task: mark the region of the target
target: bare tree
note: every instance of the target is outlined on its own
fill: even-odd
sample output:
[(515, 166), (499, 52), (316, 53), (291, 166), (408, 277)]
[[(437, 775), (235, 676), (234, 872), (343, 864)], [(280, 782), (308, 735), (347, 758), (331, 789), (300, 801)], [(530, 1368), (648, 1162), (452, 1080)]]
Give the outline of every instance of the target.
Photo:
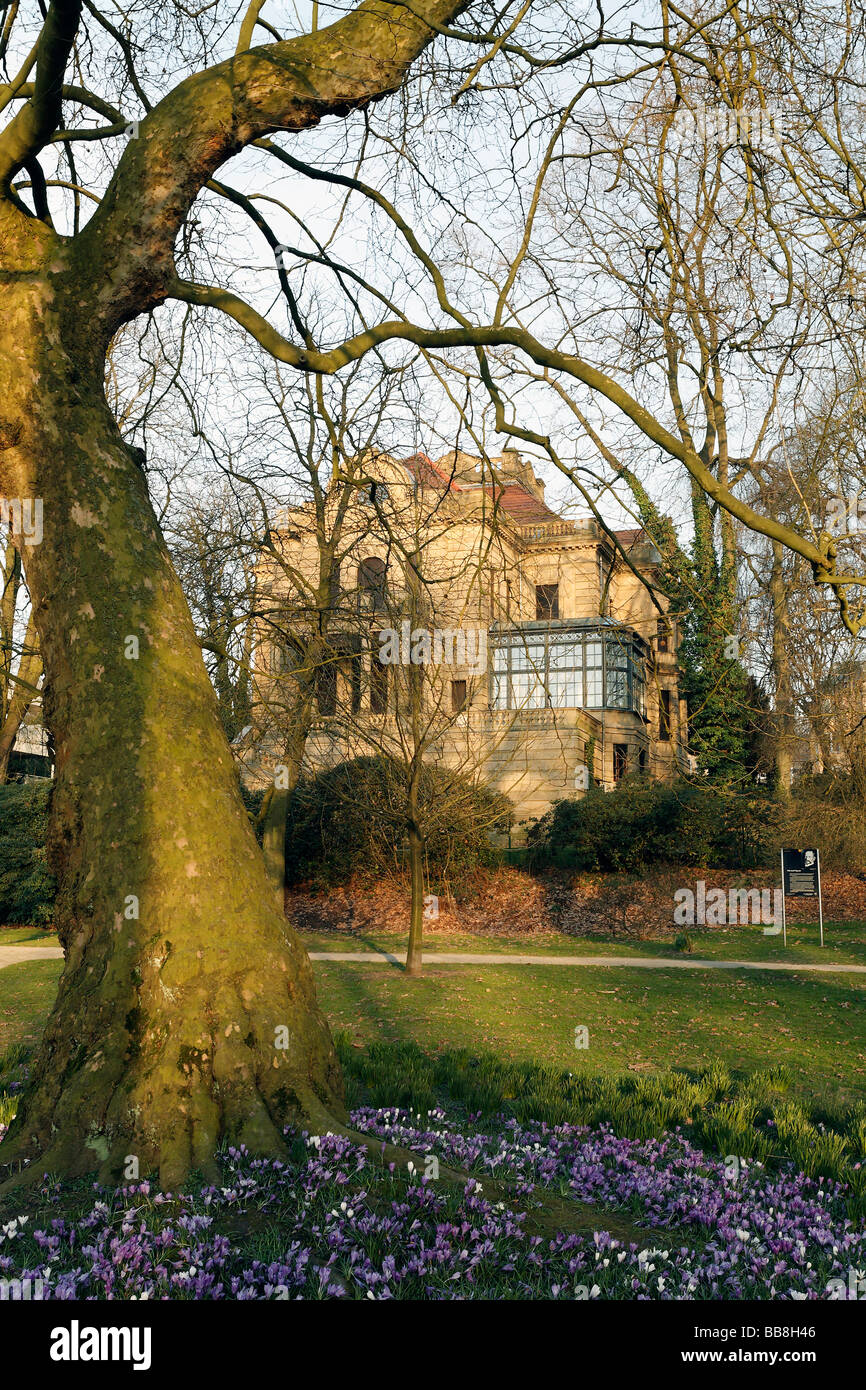
[[(399, 770), (393, 785), (402, 787), (402, 812), (411, 886), (407, 974), (421, 974), (425, 851), (431, 835), (454, 815), (465, 822), (473, 805), (470, 788), (484, 782), (482, 769), (507, 733), (504, 723), (493, 738), (471, 737), (472, 704), (486, 712), (488, 699), (487, 632), (500, 615), (499, 602), (510, 570), (500, 540), (496, 510), (486, 490), (466, 495), (452, 491), (453, 475), (431, 467), (422, 455), (404, 464), (373, 454), (363, 461), (369, 492), (365, 518), (355, 509), (344, 518), (342, 575), (331, 634), (331, 675), (328, 688), (319, 690), (319, 713), (329, 716), (312, 742), (312, 757), (323, 763), (377, 754), (383, 765)], [(485, 804), (477, 814), (489, 818), (491, 830), (500, 826), (502, 813)], [(337, 687), (340, 664), (349, 671), (344, 690)], [(435, 795), (431, 801), (428, 770), (436, 769)]]
[[(213, 1151), (222, 1136), (277, 1154), (289, 1119), (336, 1127), (343, 1111), (340, 1072), (305, 954), (275, 904), (251, 830), (194, 628), (149, 494), (146, 461), (125, 439), (105, 400), (106, 355), (118, 330), (173, 303), (183, 325), (223, 314), (289, 369), (330, 376), (368, 355), (383, 371), (417, 349), (464, 381), (481, 379), (499, 433), (522, 439), (502, 350), (563, 376), (609, 404), (652, 448), (684, 465), (693, 484), (740, 523), (800, 554), (835, 597), (852, 634), (865, 621), (830, 536), (785, 524), (748, 503), (695, 439), (630, 381), (629, 364), (599, 362), (573, 267), (545, 223), (545, 190), (570, 140), (613, 94), (689, 65), (689, 80), (711, 92), (749, 42), (736, 6), (709, 18), (661, 3), (649, 13), (520, 5), (497, 11), (456, 0), (363, 0), (326, 29), (276, 36), (254, 0), (227, 46), (234, 15), (219, 3), (191, 18), (179, 2), (114, 19), (92, 0), (10, 7), (0, 44), (14, 71), (0, 93), (8, 118), (0, 136), (0, 262), (4, 302), (0, 380), (0, 492), (45, 503), (45, 538), (25, 559), (46, 679), (45, 713), (58, 749), (50, 853), (58, 881), (57, 926), (67, 961), (29, 1089), (3, 1148), (4, 1162), (32, 1158), (21, 1182), (44, 1171), (114, 1175), (129, 1152), (173, 1187), (196, 1165), (214, 1175)], [(831, 238), (841, 210), (846, 258), (859, 261), (863, 182), (857, 157), (819, 126), (813, 178), (779, 164), (804, 247), (808, 222)], [(838, 65), (815, 71), (798, 19), (783, 52), (801, 108), (833, 91)], [(238, 246), (240, 219), (276, 259), (263, 281)], [(853, 71), (863, 51), (860, 31), (841, 35)], [(778, 59), (780, 19), (760, 17)], [(275, 170), (294, 183), (290, 201), (273, 190)], [(827, 166), (833, 196), (813, 208)], [(286, 1028), (292, 1047), (274, 1052), (274, 1028)], [(237, 156), (232, 185), (217, 176)], [(763, 212), (768, 222), (782, 204), (770, 197)], [(334, 224), (323, 229), (319, 195)], [(272, 41), (252, 47), (257, 26)], [(158, 18), (160, 43), (147, 41)], [(484, 131), (485, 156), (472, 143)]]

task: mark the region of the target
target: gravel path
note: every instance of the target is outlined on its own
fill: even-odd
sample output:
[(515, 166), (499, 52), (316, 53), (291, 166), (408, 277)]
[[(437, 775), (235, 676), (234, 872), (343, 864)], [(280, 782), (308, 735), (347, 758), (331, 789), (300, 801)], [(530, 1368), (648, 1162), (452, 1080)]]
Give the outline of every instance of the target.
[(16, 945), (12, 946), (0, 946), (0, 969), (10, 965), (33, 959), (62, 958), (63, 953), (60, 947), (32, 947), (25, 945)]

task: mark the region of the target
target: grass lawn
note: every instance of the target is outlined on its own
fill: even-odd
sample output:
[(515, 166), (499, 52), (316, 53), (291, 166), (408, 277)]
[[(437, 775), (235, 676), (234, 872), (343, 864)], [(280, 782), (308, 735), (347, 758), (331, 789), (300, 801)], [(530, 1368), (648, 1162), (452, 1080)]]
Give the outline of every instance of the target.
[[(642, 1073), (671, 1067), (695, 1069), (722, 1059), (737, 1073), (784, 1062), (791, 1075), (794, 1093), (834, 1108), (866, 1097), (866, 978), (703, 971), (646, 973), (608, 967), (573, 972), (540, 966), (510, 967), (430, 966), (422, 980), (410, 981), (395, 968), (322, 962), (315, 965), (319, 995), (334, 1028), (350, 1031), (356, 1043), (416, 1041), (426, 1051), (457, 1047), (488, 1051), (511, 1060), (532, 1060), (586, 1074)], [(588, 1028), (589, 1049), (575, 1048), (575, 1027)]]
[[(409, 980), (396, 967), (317, 961), (314, 966), (320, 1000), (334, 1030), (347, 1032), (355, 1044), (414, 1041), (426, 1052), (462, 1047), (514, 1061), (530, 1060), (588, 1075), (638, 1075), (671, 1067), (696, 1069), (720, 1059), (739, 1074), (783, 1062), (792, 1076), (793, 1093), (834, 1110), (866, 1097), (866, 977), (677, 970), (645, 972), (609, 967), (566, 971), (552, 966), (428, 966), (421, 980)], [(51, 1004), (62, 962), (23, 962), (0, 971), (0, 1053), (16, 1041), (31, 1044), (37, 1039)], [(575, 1028), (588, 1028), (589, 1049), (575, 1048)]]
[(38, 928), (26, 927), (0, 928), (0, 946), (9, 945), (52, 946), (56, 947), (60, 944), (56, 935)]
[(44, 961), (23, 962), (0, 970), (0, 1057), (14, 1042), (32, 1047), (39, 1039), (52, 1003), (63, 964), (58, 958)]
[[(866, 977), (598, 967), (435, 965), (414, 981), (393, 966), (322, 961), (314, 964), (319, 997), (337, 1038), (356, 1127), (398, 1146), (399, 1163), (361, 1167), (352, 1140), (320, 1137), (292, 1145), (290, 1164), (252, 1171), (238, 1201), (236, 1163), (223, 1154), (227, 1186), (201, 1190), (193, 1179), (181, 1210), (208, 1218), (193, 1259), (178, 1198), (161, 1207), (142, 1188), (134, 1238), (128, 1223), (128, 1194), (99, 1192), (99, 1208), (89, 1179), (2, 1198), (0, 1220), (29, 1216), (10, 1249), (13, 1275), (50, 1265), (52, 1294), (83, 1297), (238, 1297), (272, 1298), (275, 1283), (291, 1297), (542, 1298), (578, 1295), (573, 1281), (586, 1281), (581, 1297), (625, 1298), (666, 1296), (708, 1298), (826, 1296), (829, 1281), (864, 1263), (866, 1196)], [(37, 959), (0, 970), (0, 1057), (14, 1043), (34, 1045), (50, 1007), (63, 962)], [(478, 1185), (418, 1182), (431, 1154), (478, 1178)], [(58, 1216), (72, 1229), (48, 1259), (35, 1234)], [(758, 1261), (739, 1231), (743, 1225), (771, 1234), (774, 1244)], [(841, 1197), (820, 1192), (802, 1173), (847, 1183)], [(438, 1244), (443, 1255), (418, 1275), (418, 1251)], [(602, 1268), (595, 1232), (608, 1232), (614, 1243)], [(7, 1077), (23, 1076), (21, 1053), (7, 1057)], [(574, 1047), (578, 1027), (588, 1029), (589, 1048)], [(729, 1175), (730, 1155), (742, 1155), (744, 1167)], [(540, 1239), (543, 1261), (534, 1260), (529, 1242)], [(651, 1246), (655, 1262), (641, 1264), (638, 1252)], [(97, 1262), (83, 1249), (95, 1243), (105, 1256)], [(10, 1090), (5, 1117), (11, 1119), (16, 1098)], [(130, 1238), (142, 1258), (126, 1258)]]

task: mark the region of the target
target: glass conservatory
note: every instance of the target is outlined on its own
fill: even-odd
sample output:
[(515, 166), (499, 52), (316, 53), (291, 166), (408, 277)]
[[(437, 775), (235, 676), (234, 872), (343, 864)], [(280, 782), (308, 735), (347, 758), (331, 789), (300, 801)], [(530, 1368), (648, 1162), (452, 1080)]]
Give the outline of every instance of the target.
[(519, 628), (492, 628), (489, 641), (492, 649), (491, 704), (492, 709), (588, 708), (627, 710), (646, 718), (646, 676), (647, 644), (631, 629), (604, 618), (571, 622), (543, 622), (522, 624)]

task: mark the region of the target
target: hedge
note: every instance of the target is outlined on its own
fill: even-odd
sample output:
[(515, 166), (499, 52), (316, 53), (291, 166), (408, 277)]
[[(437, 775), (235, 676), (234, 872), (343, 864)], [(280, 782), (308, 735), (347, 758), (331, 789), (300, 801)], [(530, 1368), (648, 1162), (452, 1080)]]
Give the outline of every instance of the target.
[(528, 829), (527, 840), (534, 867), (553, 866), (591, 872), (636, 871), (653, 864), (681, 864), (739, 868), (759, 867), (772, 863), (781, 811), (770, 795), (748, 796), (682, 782), (675, 785), (629, 782), (608, 793), (594, 788), (579, 800), (561, 800)]
[(52, 920), (55, 887), (53, 878), (47, 869), (45, 848), (51, 785), (41, 781), (0, 785), (0, 924), (48, 925)]

